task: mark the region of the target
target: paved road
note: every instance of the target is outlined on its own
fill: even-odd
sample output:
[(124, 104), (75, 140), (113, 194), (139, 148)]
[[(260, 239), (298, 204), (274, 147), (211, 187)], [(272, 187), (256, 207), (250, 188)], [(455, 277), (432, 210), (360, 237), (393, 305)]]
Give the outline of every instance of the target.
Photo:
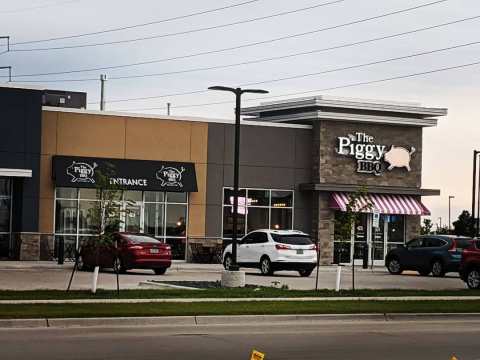
[(248, 360), (252, 348), (263, 351), (266, 355), (266, 360), (318, 359), (339, 360), (352, 359), (361, 360), (384, 359), (395, 360), (416, 359), (429, 360), (450, 359), (453, 353), (461, 360), (480, 359), (480, 321), (434, 321), (430, 322), (394, 321), (390, 322), (348, 321), (324, 321), (316, 323), (293, 323), (241, 326), (147, 327), (118, 328), (114, 329), (99, 328), (0, 330), (0, 359), (5, 360), (77, 360), (107, 360), (210, 359)]
[[(71, 270), (71, 265), (59, 266), (52, 264), (31, 265), (18, 263), (10, 265), (6, 262), (0, 262), (0, 289), (15, 289), (19, 290), (38, 289), (66, 289)], [(415, 272), (407, 272), (400, 276), (393, 276), (387, 273), (384, 268), (378, 267), (374, 271), (357, 269), (356, 274), (356, 288), (376, 288), (431, 289), (464, 289), (465, 285), (455, 273), (450, 273), (444, 278), (422, 277)], [(221, 277), (221, 265), (181, 264), (176, 263), (165, 275), (157, 276), (150, 270), (144, 270), (131, 271), (120, 278), (122, 288), (137, 288), (140, 281), (151, 280), (179, 281), (186, 280), (219, 281)], [(296, 272), (279, 272), (272, 276), (261, 276), (257, 270), (247, 270), (246, 283), (251, 284), (271, 286), (276, 282), (276, 286), (286, 285), (291, 289), (313, 289), (315, 285), (315, 272), (309, 278), (300, 278)], [(335, 267), (321, 267), (319, 278), (319, 288), (335, 288)], [(73, 289), (90, 289), (91, 273), (78, 272), (73, 283)], [(114, 273), (109, 272), (102, 272), (99, 278), (99, 288), (114, 289), (116, 285)], [(342, 279), (342, 288), (346, 289), (351, 288), (351, 272), (349, 268), (344, 268)]]

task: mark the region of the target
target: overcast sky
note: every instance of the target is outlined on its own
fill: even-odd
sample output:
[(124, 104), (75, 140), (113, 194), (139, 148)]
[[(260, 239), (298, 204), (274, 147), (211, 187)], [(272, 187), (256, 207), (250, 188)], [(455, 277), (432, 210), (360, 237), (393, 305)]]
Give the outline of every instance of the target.
[[(14, 75), (65, 71), (127, 64), (181, 56), (225, 48), (307, 32), (429, 3), (435, 0), (347, 0), (308, 10), (228, 27), (120, 44), (48, 51), (12, 52), (0, 55), (0, 66), (12, 65)], [(431, 209), (434, 222), (441, 216), (445, 224), (448, 220), (448, 195), (454, 195), (451, 218), (456, 218), (460, 210), (471, 208), (472, 149), (480, 148), (479, 65), (417, 77), (327, 91), (319, 91), (318, 94), (419, 102), (426, 106), (447, 107), (450, 115), (439, 119), (438, 127), (424, 129), (423, 166), (423, 187), (441, 189), (442, 196), (424, 198), (424, 202)], [(107, 84), (107, 100), (118, 100), (200, 90), (216, 84), (234, 86), (344, 67), (480, 41), (480, 18), (455, 24), (361, 45), (278, 60), (213, 70), (198, 71), (135, 79), (109, 80)], [(449, 0), (414, 10), (352, 25), (260, 45), (206, 55), (117, 69), (69, 74), (15, 78), (23, 82), (71, 79), (97, 79), (102, 72), (111, 77), (180, 71), (242, 62), (320, 49), (408, 31), (480, 15), (480, 2), (472, 0)], [(79, 34), (150, 22), (240, 3), (248, 0), (180, 0), (174, 1), (142, 0), (135, 1), (115, 0), (18, 0), (14, 2), (3, 2), (0, 8), (0, 36), (9, 35), (13, 43)], [(447, 51), (332, 73), (258, 85), (274, 95), (321, 89), (421, 72), (480, 61), (480, 43)], [(225, 10), (142, 27), (80, 38), (12, 46), (13, 49), (47, 48), (107, 42), (181, 32), (256, 18), (330, 2), (335, 0), (259, 0)], [(231, 99), (228, 94), (207, 92), (145, 100), (107, 103), (107, 109), (163, 114), (166, 102), (172, 102), (172, 114), (224, 118), (233, 117), (233, 104), (174, 108), (175, 106), (227, 101)], [(98, 109), (99, 81), (43, 83), (50, 88), (87, 91), (91, 109)], [(259, 101), (250, 101), (243, 105), (254, 105)]]

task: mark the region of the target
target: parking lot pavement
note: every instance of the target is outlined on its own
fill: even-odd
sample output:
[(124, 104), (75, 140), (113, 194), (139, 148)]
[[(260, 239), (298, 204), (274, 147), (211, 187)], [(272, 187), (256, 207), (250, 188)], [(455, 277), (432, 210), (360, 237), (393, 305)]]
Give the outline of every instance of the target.
[[(66, 289), (72, 268), (72, 264), (67, 264), (60, 266), (53, 263), (28, 263), (0, 262), (0, 289), (22, 290), (43, 289)], [(421, 289), (430, 290), (453, 289), (464, 289), (465, 285), (455, 273), (450, 273), (444, 278), (423, 277), (414, 272), (405, 272), (401, 275), (390, 275), (382, 266), (371, 270), (356, 269), (355, 276), (355, 285), (357, 289), (363, 288), (380, 289)], [(220, 281), (222, 268), (219, 264), (196, 264), (174, 263), (165, 275), (155, 275), (149, 270), (136, 270), (120, 276), (120, 283), (122, 288), (138, 288), (140, 282), (148, 280), (183, 281)], [(315, 272), (308, 278), (299, 277), (297, 272), (280, 271), (273, 276), (264, 276), (254, 269), (246, 269), (246, 284), (280, 287), (284, 285), (291, 289), (301, 289), (306, 290), (315, 288)], [(318, 288), (335, 289), (336, 267), (320, 267), (319, 272)], [(91, 273), (85, 272), (77, 272), (72, 285), (72, 289), (89, 289), (91, 285)], [(115, 274), (107, 270), (100, 273), (98, 287), (105, 289), (116, 289)], [(350, 267), (343, 267), (341, 289), (351, 289), (352, 273)]]

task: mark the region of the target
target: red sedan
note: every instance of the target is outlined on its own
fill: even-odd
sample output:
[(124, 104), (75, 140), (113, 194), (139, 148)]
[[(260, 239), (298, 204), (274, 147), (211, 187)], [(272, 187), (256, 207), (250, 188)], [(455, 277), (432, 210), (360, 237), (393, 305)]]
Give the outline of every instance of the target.
[(129, 269), (139, 268), (144, 269), (152, 269), (158, 275), (164, 274), (171, 265), (172, 255), (170, 246), (153, 237), (139, 233), (116, 233), (115, 235), (117, 246), (111, 246), (97, 247), (92, 243), (88, 243), (82, 246), (78, 261), (78, 270), (91, 270), (97, 265), (103, 268), (113, 268), (124, 274)]

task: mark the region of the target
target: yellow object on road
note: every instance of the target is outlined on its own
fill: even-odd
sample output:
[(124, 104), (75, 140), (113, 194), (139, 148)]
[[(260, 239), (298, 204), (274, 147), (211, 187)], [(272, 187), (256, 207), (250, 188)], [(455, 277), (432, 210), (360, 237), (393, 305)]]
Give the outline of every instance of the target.
[(250, 360), (264, 360), (265, 358), (265, 354), (257, 351), (253, 349)]
[(454, 355), (453, 354), (450, 360), (458, 360), (456, 356)]

